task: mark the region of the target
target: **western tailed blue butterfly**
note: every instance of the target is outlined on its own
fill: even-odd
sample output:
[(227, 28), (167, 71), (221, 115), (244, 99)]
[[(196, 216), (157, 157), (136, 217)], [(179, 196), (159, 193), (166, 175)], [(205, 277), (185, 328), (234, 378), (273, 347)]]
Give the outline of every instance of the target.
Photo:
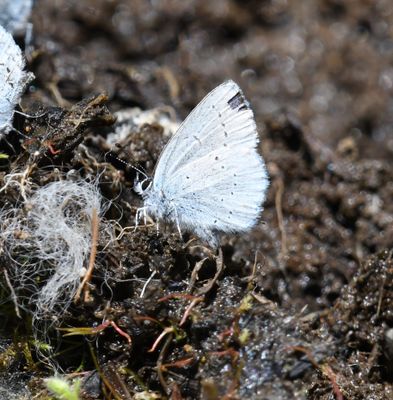
[(32, 75), (24, 71), (25, 62), (21, 50), (12, 37), (1, 25), (0, 27), (0, 132), (8, 132), (12, 126), (12, 121), (14, 113), (14, 109), (20, 98), (26, 86), (32, 78)]
[(256, 223), (261, 212), (268, 185), (268, 176), (264, 162), (257, 150), (258, 136), (253, 113), (239, 86), (234, 81), (226, 81), (210, 92), (196, 107), (185, 120), (163, 150), (156, 165), (153, 178), (147, 188), (143, 190), (143, 184), (146, 180), (136, 183), (134, 188), (136, 192), (142, 195), (145, 205), (137, 211), (136, 219), (146, 214), (175, 223), (180, 233), (182, 229), (193, 231), (202, 239), (213, 245), (218, 245), (218, 233), (231, 233), (248, 231)]

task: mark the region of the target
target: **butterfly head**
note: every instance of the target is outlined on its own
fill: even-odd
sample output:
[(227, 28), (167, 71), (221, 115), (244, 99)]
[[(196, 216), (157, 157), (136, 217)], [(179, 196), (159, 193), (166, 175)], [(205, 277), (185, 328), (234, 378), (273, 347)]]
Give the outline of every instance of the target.
[(133, 189), (135, 192), (143, 197), (145, 197), (147, 193), (150, 189), (152, 185), (152, 180), (150, 177), (146, 177), (142, 180), (139, 179), (139, 173), (137, 173), (134, 183)]

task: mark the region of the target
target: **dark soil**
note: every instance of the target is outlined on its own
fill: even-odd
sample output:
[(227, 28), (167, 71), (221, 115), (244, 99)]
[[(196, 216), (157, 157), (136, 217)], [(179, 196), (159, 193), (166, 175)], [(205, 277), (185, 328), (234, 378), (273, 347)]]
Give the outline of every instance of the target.
[[(106, 216), (124, 227), (132, 225), (141, 200), (132, 190), (135, 171), (119, 162), (116, 157), (145, 168), (150, 175), (167, 138), (159, 121), (138, 126), (116, 146), (108, 146), (105, 138), (113, 129), (115, 111), (137, 106), (145, 110), (170, 105), (182, 120), (206, 93), (229, 77), (239, 83), (254, 109), (261, 138), (260, 149), (272, 178), (261, 223), (247, 235), (222, 237), (220, 252), (209, 248), (189, 235), (181, 241), (174, 227), (168, 226), (157, 235), (155, 226), (126, 230), (108, 250), (101, 239), (89, 300), (72, 306), (57, 327), (94, 327), (109, 319), (131, 337), (131, 344), (111, 326), (98, 335), (63, 338), (55, 328), (51, 334), (57, 346), (55, 359), (59, 369), (69, 374), (83, 371), (83, 399), (384, 399), (393, 399), (393, 105), (393, 31), (393, 4), (389, 1), (351, 1), (331, 0), (289, 1), (146, 1), (60, 1), (38, 0), (33, 10), (33, 50), (28, 51), (28, 67), (37, 77), (22, 100), (23, 111), (41, 118), (16, 117), (15, 124), (28, 138), (15, 134), (1, 142), (1, 151), (11, 157), (1, 163), (0, 184), (9, 171), (30, 169), (29, 179), (39, 186), (75, 170), (84, 178), (99, 175), (101, 192), (112, 202)], [(12, 301), (0, 306), (4, 320), (0, 345), (0, 385), (11, 388), (16, 381), (28, 386), (36, 398), (46, 398), (40, 378), (53, 374), (38, 358), (31, 337), (28, 310), (20, 320), (14, 314)], [(9, 190), (0, 196), (0, 208), (19, 201), (17, 190)], [(154, 270), (155, 274), (141, 299), (141, 290)], [(2, 258), (1, 263), (5, 269), (10, 261)], [(4, 299), (10, 295), (5, 284)], [(161, 333), (166, 334), (153, 346)]]

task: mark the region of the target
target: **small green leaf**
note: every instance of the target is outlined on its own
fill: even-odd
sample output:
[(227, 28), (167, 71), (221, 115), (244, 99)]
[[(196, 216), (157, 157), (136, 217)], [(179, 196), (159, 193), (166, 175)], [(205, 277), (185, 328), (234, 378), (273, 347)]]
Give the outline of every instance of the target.
[(64, 379), (60, 377), (52, 377), (47, 379), (46, 380), (46, 386), (53, 394), (58, 400), (79, 400), (79, 396), (81, 381), (76, 379), (72, 385)]

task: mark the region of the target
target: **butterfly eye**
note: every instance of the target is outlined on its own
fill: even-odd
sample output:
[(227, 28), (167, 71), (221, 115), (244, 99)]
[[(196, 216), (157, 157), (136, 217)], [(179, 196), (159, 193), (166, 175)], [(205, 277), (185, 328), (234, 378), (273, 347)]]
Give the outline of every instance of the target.
[(149, 189), (152, 183), (152, 179), (150, 178), (145, 178), (141, 183), (141, 187), (143, 191), (145, 191)]
[(152, 183), (152, 179), (150, 178), (146, 178), (141, 181), (139, 179), (139, 173), (138, 173), (135, 180), (134, 179), (134, 184), (133, 189), (137, 194), (142, 195), (145, 191), (149, 189)]

